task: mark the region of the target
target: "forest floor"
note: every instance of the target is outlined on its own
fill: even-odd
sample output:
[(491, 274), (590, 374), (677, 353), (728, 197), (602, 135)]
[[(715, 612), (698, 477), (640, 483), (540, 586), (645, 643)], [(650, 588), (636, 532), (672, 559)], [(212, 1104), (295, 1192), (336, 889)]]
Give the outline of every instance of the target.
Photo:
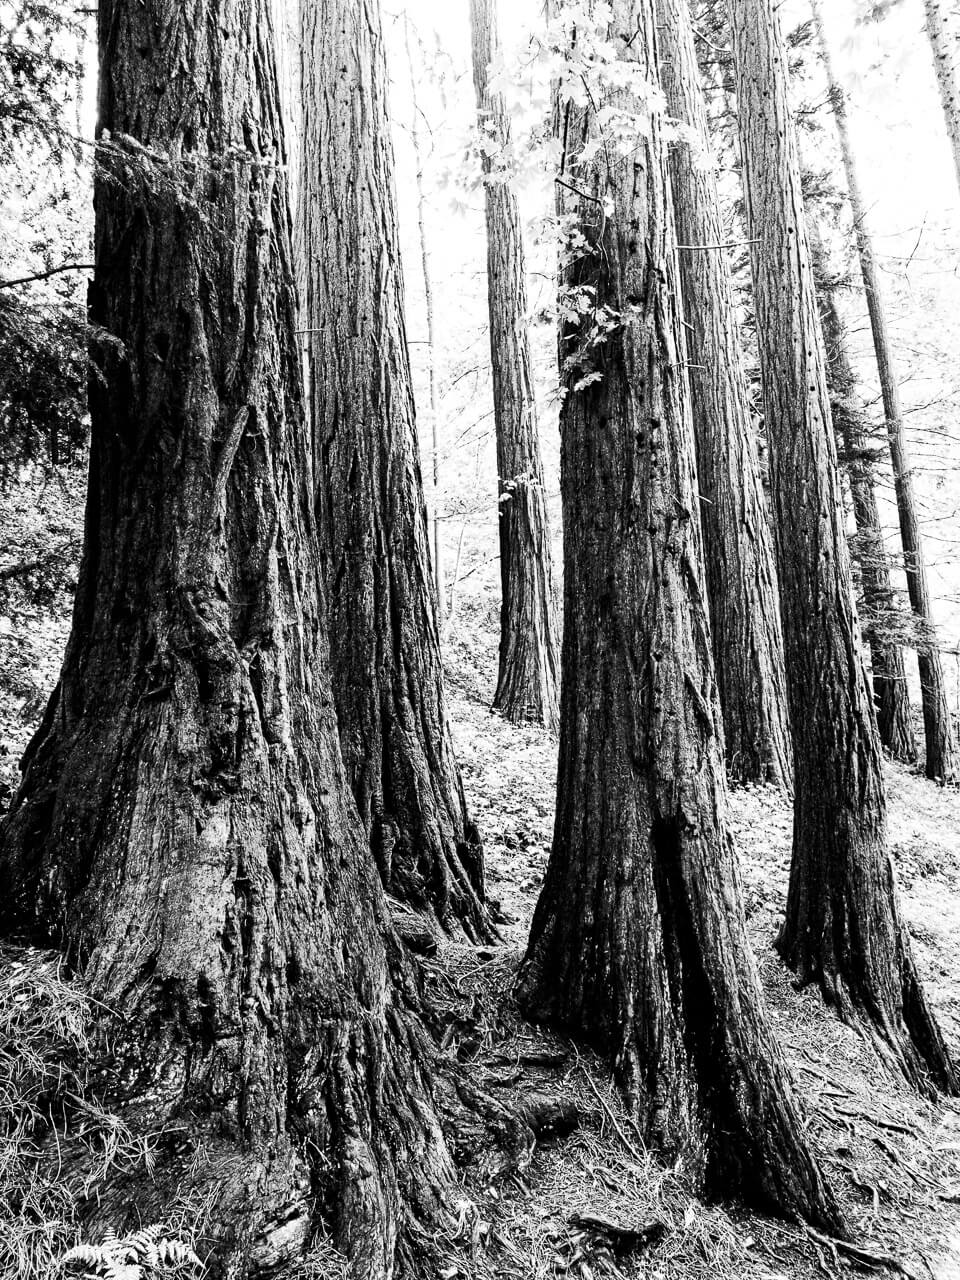
[[(553, 818), (557, 741), (535, 726), (513, 726), (489, 710), (496, 619), (487, 601), (465, 601), (447, 656), (450, 711), (467, 795), (485, 842), (488, 890), (507, 916), (502, 948), (446, 948), (440, 959), (464, 999), (453, 1048), (486, 1086), (509, 1100), (533, 1089), (564, 1098), (579, 1108), (582, 1121), (572, 1132), (537, 1146), (529, 1166), (503, 1183), (467, 1175), (458, 1242), (450, 1246), (448, 1280), (538, 1280), (542, 1277), (616, 1275), (661, 1280), (775, 1280), (861, 1271), (938, 1280), (960, 1280), (960, 1103), (922, 1100), (886, 1069), (868, 1042), (829, 1013), (815, 989), (797, 991), (771, 946), (785, 905), (793, 819), (789, 799), (772, 787), (736, 788), (730, 796), (731, 820), (740, 857), (748, 921), (770, 1012), (804, 1105), (809, 1132), (863, 1254), (859, 1259), (799, 1228), (727, 1205), (706, 1205), (693, 1195), (681, 1169), (662, 1165), (643, 1145), (610, 1085), (607, 1071), (589, 1054), (521, 1022), (509, 995), (548, 858)], [(890, 833), (906, 916), (923, 978), (955, 1056), (960, 1052), (960, 797), (897, 765), (888, 767)], [(655, 1224), (655, 1242), (643, 1246), (635, 1233)]]
[[(783, 1280), (860, 1271), (937, 1280), (960, 1280), (960, 1104), (923, 1101), (886, 1070), (867, 1041), (832, 1017), (814, 990), (796, 991), (771, 946), (785, 902), (791, 837), (790, 801), (773, 788), (739, 788), (731, 793), (731, 818), (740, 858), (749, 924), (770, 1011), (803, 1101), (811, 1139), (842, 1203), (862, 1256), (854, 1257), (803, 1229), (725, 1204), (704, 1204), (693, 1194), (683, 1169), (665, 1164), (646, 1148), (621, 1107), (604, 1065), (588, 1052), (522, 1021), (510, 995), (548, 857), (553, 821), (557, 740), (534, 726), (513, 726), (491, 712), (497, 624), (494, 590), (482, 589), (465, 598), (446, 652), (449, 706), (469, 804), (485, 841), (488, 891), (503, 912), (502, 946), (480, 948), (446, 944), (424, 969), (448, 1017), (444, 1049), (467, 1067), (471, 1079), (508, 1103), (528, 1103), (532, 1094), (563, 1102), (579, 1123), (539, 1142), (528, 1161), (497, 1174), (491, 1152), (477, 1152), (453, 1209), (439, 1280), (598, 1280), (602, 1276), (667, 1280)], [(890, 832), (908, 921), (921, 972), (956, 1057), (960, 1050), (960, 796), (900, 767), (889, 766)], [(67, 589), (58, 586), (34, 608), (9, 600), (0, 616), (0, 810), (16, 784), (16, 762), (53, 682), (68, 621)], [(5, 1083), (35, 1077), (30, 1039), (43, 1042), (36, 1062), (53, 1047), (83, 1048), (82, 1001), (60, 982), (56, 964), (10, 963), (0, 954), (0, 1135), (13, 1102)], [(0, 1260), (19, 1251), (54, 1259), (77, 1237), (65, 1187), (42, 1188), (45, 1208), (29, 1239), (3, 1188), (18, 1176), (14, 1142), (0, 1147)], [(331, 1280), (346, 1273), (327, 1250), (303, 1276)], [(51, 1039), (40, 1002), (57, 1014), (57, 1041)], [(45, 1271), (19, 1266), (15, 1274), (39, 1278)], [(61, 1070), (55, 1053), (44, 1070)], [(25, 1050), (11, 1057), (14, 1040)]]

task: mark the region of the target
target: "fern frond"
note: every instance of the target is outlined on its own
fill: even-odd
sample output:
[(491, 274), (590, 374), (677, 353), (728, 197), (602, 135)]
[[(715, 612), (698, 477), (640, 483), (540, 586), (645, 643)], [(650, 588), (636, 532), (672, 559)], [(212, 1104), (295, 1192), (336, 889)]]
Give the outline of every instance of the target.
[(120, 1243), (128, 1254), (132, 1253), (138, 1258), (148, 1251), (163, 1234), (164, 1230), (163, 1226), (158, 1224), (151, 1224), (126, 1235)]
[(103, 1269), (104, 1280), (144, 1280), (144, 1275), (142, 1267), (135, 1263), (110, 1259)]
[(202, 1265), (198, 1257), (190, 1245), (180, 1239), (164, 1238), (158, 1242), (158, 1250), (161, 1264), (166, 1266), (177, 1267), (189, 1266), (198, 1268)]
[(96, 1267), (101, 1266), (106, 1256), (103, 1250), (99, 1247), (88, 1244), (81, 1243), (68, 1250), (61, 1260), (61, 1266), (82, 1265), (89, 1267)]
[(79, 1244), (64, 1254), (60, 1262), (61, 1269), (84, 1267), (83, 1280), (148, 1280), (152, 1277), (181, 1277), (188, 1269), (195, 1274), (201, 1274), (203, 1265), (191, 1245), (182, 1239), (165, 1235), (164, 1225), (152, 1224), (120, 1239), (113, 1230), (107, 1230), (101, 1245)]

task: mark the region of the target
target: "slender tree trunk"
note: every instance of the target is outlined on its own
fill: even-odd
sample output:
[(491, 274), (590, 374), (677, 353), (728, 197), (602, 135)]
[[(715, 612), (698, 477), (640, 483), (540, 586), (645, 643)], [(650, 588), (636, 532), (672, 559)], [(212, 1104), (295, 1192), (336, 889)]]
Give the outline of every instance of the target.
[[(880, 282), (848, 125), (846, 97), (834, 73), (830, 51), (825, 37), (820, 0), (813, 0), (813, 10), (820, 40), (839, 137), (879, 376), (891, 457), (908, 592), (913, 611), (924, 626), (925, 637), (917, 652), (925, 735), (925, 772), (928, 777), (938, 779), (953, 778), (955, 770), (952, 726), (925, 565), (909, 452), (903, 427), (903, 414), (897, 375)], [(927, 4), (928, 23), (936, 5)]]
[(746, 195), (780, 581), (795, 769), (794, 845), (785, 923), (777, 946), (803, 982), (816, 981), (844, 1017), (860, 1016), (888, 1055), (917, 1086), (954, 1089), (957, 1081), (941, 1035), (922, 990), (900, 913), (893, 866), (886, 844), (886, 812), (881, 750), (860, 651), (819, 322), (807, 247), (796, 143), (787, 93), (786, 56), (772, 0), (730, 0), (730, 15), (738, 94), (738, 120)]
[[(501, 575), (501, 625), (498, 680), (493, 705), (514, 722), (531, 720), (555, 730), (559, 724), (557, 625), (552, 580), (550, 529), (545, 497), (527, 324), (527, 306), (522, 232), (516, 199), (507, 177), (498, 177), (488, 157), (484, 157), (489, 323), (497, 449), (499, 534)], [(510, 126), (502, 96), (489, 90), (488, 71), (497, 49), (496, 0), (471, 0), (473, 71), (481, 128), (501, 149), (510, 145)]]
[(872, 616), (867, 630), (871, 653), (874, 702), (881, 742), (895, 759), (914, 764), (917, 753), (902, 647), (884, 638), (884, 618), (896, 608), (879, 516), (863, 411), (856, 397), (856, 378), (848, 356), (846, 330), (837, 305), (835, 286), (831, 283), (817, 226), (808, 219), (811, 247), (811, 267), (817, 293), (825, 350), (825, 372), (831, 400), (832, 420), (846, 456), (853, 512), (858, 538), (858, 554), (864, 601)]
[(670, 165), (678, 241), (686, 247), (679, 255), (698, 472), (713, 651), (724, 724), (727, 767), (732, 777), (749, 781), (768, 780), (792, 788), (792, 767), (779, 604), (770, 525), (750, 423), (750, 412), (740, 341), (736, 323), (714, 171), (701, 164), (695, 148), (709, 153), (710, 141), (687, 0), (658, 0), (661, 78), (670, 114), (687, 125), (692, 134), (672, 148)]
[(446, 593), (443, 550), (439, 509), (439, 400), (437, 382), (437, 351), (432, 281), (426, 214), (426, 197), (423, 176), (423, 152), (416, 76), (410, 43), (410, 19), (404, 14), (404, 41), (409, 72), (412, 110), (410, 134), (414, 152), (417, 201), (417, 218), (426, 320), (429, 403), (430, 407), (431, 479), (430, 519), (434, 576), (439, 614), (442, 621), (446, 608)]
[[(589, 249), (564, 265), (564, 292), (591, 290), (598, 317), (618, 317), (603, 341), (569, 322), (561, 330), (565, 390), (561, 413), (565, 596), (558, 806), (552, 851), (520, 977), (520, 996), (532, 1015), (583, 1035), (609, 1057), (646, 1140), (687, 1154), (704, 1187), (839, 1230), (839, 1213), (809, 1152), (784, 1062), (769, 1030), (745, 928), (734, 852), (728, 831), (721, 727), (704, 594), (694, 455), (677, 304), (679, 289), (661, 118), (655, 114), (629, 155), (614, 147), (596, 146), (609, 108), (635, 114), (640, 104), (625, 88), (599, 98), (596, 109), (563, 102), (564, 207)], [(657, 83), (654, 0), (614, 0), (612, 28), (600, 34), (653, 84)], [(583, 41), (579, 12), (568, 33)]]
[(950, 15), (948, 5), (939, 0), (923, 0), (926, 30), (930, 42), (936, 76), (947, 129), (951, 145), (958, 184), (960, 186), (960, 85), (958, 81), (958, 41), (956, 31), (950, 29), (955, 17)]
[(0, 919), (6, 934), (62, 945), (104, 1013), (103, 1055), (94, 1068), (107, 1100), (138, 1133), (177, 1133), (155, 1146), (153, 1170), (118, 1169), (80, 1212), (118, 1231), (172, 1211), (179, 1195), (208, 1197), (221, 1257), (212, 1274), (260, 1276), (297, 1255), (323, 1221), (363, 1277), (424, 1273), (410, 1242), (419, 1221), (435, 1230), (440, 1192), (453, 1170), (432, 1106), (428, 1042), (418, 1016), (416, 986), (397, 941), (343, 768), (332, 701), (300, 375), (274, 41), (267, 0), (103, 0), (99, 9), (100, 82), (90, 397), (92, 441), (82, 569), (62, 676), (24, 760), (23, 784), (0, 833)]
[(387, 77), (377, 0), (303, 0), (302, 72), (306, 106), (302, 211), (308, 275), (305, 290), (310, 346), (318, 515), (324, 555), (334, 694), (347, 773), (385, 885), (393, 895), (475, 939), (491, 936), (484, 907), (482, 851), (476, 829), (468, 816), (445, 707), (435, 592), (432, 581), (403, 309), (403, 287), (395, 224), (392, 151), (385, 95)]

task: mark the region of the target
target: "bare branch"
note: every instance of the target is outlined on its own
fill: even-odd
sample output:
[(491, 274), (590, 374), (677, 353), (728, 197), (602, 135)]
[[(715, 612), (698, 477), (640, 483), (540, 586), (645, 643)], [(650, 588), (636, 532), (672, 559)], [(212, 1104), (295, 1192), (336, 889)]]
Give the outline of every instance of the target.
[(66, 263), (43, 272), (7, 280), (0, 280), (0, 289), (8, 288), (37, 281), (41, 281), (65, 272), (91, 270), (95, 267), (93, 263)]

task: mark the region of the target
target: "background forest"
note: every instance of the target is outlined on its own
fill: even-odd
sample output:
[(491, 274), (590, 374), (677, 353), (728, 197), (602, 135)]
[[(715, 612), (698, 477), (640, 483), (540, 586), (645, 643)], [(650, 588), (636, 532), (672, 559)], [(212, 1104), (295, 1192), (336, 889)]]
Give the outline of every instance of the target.
[(515, 5), (263, 0), (109, 1), (96, 7), (0, 0), (0, 1026), (0, 1275), (371, 1277), (795, 1277), (853, 1272), (960, 1278), (960, 799), (960, 321), (960, 12), (931, 0), (657, 0)]

